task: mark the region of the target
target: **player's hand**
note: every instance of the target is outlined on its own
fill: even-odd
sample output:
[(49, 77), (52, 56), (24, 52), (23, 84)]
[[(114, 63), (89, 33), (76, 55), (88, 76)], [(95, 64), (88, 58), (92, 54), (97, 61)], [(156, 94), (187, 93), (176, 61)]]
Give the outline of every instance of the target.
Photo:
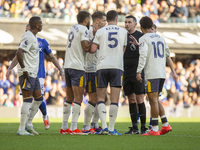
[(141, 73), (137, 73), (136, 79), (140, 82), (142, 82)]
[(61, 80), (64, 81), (65, 81), (65, 77), (63, 69), (62, 71), (60, 71)]
[(11, 69), (8, 69), (6, 73), (6, 78), (8, 79), (12, 71)]
[(29, 76), (27, 71), (24, 71), (23, 74), (24, 78), (28, 78)]
[(129, 36), (132, 41), (128, 42), (135, 45), (138, 46), (139, 44), (135, 38), (131, 35)]
[(172, 76), (175, 82), (178, 82), (178, 77), (176, 73), (173, 73)]

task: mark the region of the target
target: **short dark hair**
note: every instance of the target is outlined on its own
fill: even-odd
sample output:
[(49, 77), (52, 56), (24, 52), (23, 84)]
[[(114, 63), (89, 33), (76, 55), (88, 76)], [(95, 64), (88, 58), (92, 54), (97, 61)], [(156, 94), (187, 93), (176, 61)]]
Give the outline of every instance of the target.
[(133, 21), (137, 22), (137, 20), (134, 16), (130, 15), (125, 17), (126, 18), (132, 18), (133, 20)]
[(102, 19), (104, 15), (105, 16), (107, 15), (105, 13), (100, 11), (97, 11), (93, 13), (92, 16), (92, 20), (94, 21), (96, 19)]
[(109, 12), (108, 10), (106, 17), (107, 17), (107, 21), (113, 21), (117, 18), (115, 17), (118, 17), (118, 13), (114, 10), (110, 10)]
[(90, 13), (86, 11), (80, 11), (77, 16), (77, 19), (78, 23), (83, 23), (84, 22), (86, 18), (90, 17)]
[(144, 18), (143, 16), (140, 20), (140, 26), (145, 29), (151, 29), (153, 26), (153, 21), (151, 20), (152, 19), (146, 16)]
[(30, 18), (29, 23), (31, 29), (35, 29), (36, 28), (36, 24), (38, 24), (41, 20), (41, 18), (37, 16), (34, 16)]

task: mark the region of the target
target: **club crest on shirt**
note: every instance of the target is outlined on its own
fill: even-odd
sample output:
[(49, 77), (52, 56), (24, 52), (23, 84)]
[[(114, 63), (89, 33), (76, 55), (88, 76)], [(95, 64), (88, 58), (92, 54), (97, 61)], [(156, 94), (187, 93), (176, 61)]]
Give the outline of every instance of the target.
[(41, 47), (42, 47), (42, 42), (38, 42), (38, 46)]
[(27, 39), (24, 43), (26, 46), (28, 45), (28, 41)]
[(27, 83), (27, 88), (31, 89), (29, 88), (31, 88), (31, 84), (29, 83)]
[(85, 33), (85, 37), (89, 37), (88, 31), (86, 29)]

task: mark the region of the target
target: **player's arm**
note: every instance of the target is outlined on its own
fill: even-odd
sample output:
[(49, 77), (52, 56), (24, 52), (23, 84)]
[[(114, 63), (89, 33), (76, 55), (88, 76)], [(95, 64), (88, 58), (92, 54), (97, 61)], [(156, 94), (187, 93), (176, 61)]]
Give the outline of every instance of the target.
[(57, 59), (54, 55), (55, 54), (51, 53), (48, 55), (52, 63), (59, 69), (61, 77), (62, 77), (62, 80), (64, 80), (64, 72), (60, 65), (59, 64), (58, 60)]
[(81, 41), (81, 43), (82, 47), (85, 52), (89, 52), (92, 44), (93, 40), (92, 41), (88, 42), (90, 41)]
[(99, 49), (99, 38), (100, 34), (99, 30), (98, 30), (95, 35), (92, 41), (93, 43), (92, 42), (90, 53), (94, 53), (98, 50), (96, 49)]
[(24, 58), (24, 50), (20, 48), (19, 47), (16, 53), (17, 59), (23, 71), (23, 75), (25, 78), (29, 78), (27, 77), (29, 76), (27, 71), (25, 69), (24, 60), (23, 62)]
[(172, 76), (176, 83), (178, 81), (178, 77), (175, 71), (173, 62), (170, 57), (170, 50), (168, 46), (165, 41), (164, 39), (165, 48), (166, 46), (165, 51), (166, 57), (166, 61), (172, 72)]
[(10, 64), (8, 69), (7, 70), (6, 75), (7, 79), (11, 73), (13, 68), (18, 64), (17, 56), (15, 56), (12, 61), (11, 64)]
[(125, 45), (123, 48), (123, 52), (125, 53), (126, 47)]
[(94, 43), (93, 43), (91, 47), (90, 53), (95, 53), (99, 47), (99, 45), (98, 45)]
[(139, 60), (137, 70), (137, 74), (136, 79), (141, 82), (142, 80), (141, 73), (145, 65), (148, 51), (148, 46), (146, 42), (145, 41), (141, 41), (139, 44), (139, 55), (140, 53)]
[(172, 76), (176, 83), (178, 81), (178, 77), (174, 68), (174, 66), (173, 62), (170, 57), (167, 57), (166, 60), (168, 65), (171, 69), (172, 73)]

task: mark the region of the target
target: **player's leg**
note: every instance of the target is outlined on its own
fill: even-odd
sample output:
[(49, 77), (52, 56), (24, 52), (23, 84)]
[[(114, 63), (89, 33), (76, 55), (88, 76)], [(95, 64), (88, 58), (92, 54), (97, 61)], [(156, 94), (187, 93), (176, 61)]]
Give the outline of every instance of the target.
[(19, 79), (20, 86), (22, 90), (23, 100), (22, 106), (21, 108), (21, 112), (20, 121), (19, 130), (17, 131), (17, 135), (34, 135), (29, 133), (25, 130), (26, 123), (28, 118), (28, 116), (32, 103), (33, 91), (31, 89), (27, 88), (27, 85), (30, 84), (28, 78), (24, 78), (23, 76), (20, 76)]
[(141, 134), (142, 134), (146, 133), (146, 109), (144, 101), (144, 94), (139, 94), (141, 95), (136, 95), (136, 98), (138, 106), (139, 115), (141, 123)]
[[(41, 105), (39, 107), (40, 110), (43, 115), (43, 118), (44, 126), (46, 130), (49, 129), (50, 125), (49, 118), (47, 115), (47, 110), (45, 101), (43, 100)], [(44, 94), (44, 79), (43, 78), (39, 78), (40, 85), (41, 87), (41, 92), (43, 96)]]
[(65, 69), (65, 74), (66, 90), (66, 97), (63, 107), (63, 117), (62, 126), (60, 130), (60, 133), (63, 134), (69, 134), (71, 135), (72, 133), (68, 126), (68, 123), (69, 117), (71, 113), (71, 109), (72, 103), (74, 99), (74, 96), (71, 83), (71, 77), (69, 73), (69, 69)]
[(34, 99), (31, 106), (31, 110), (29, 115), (26, 127), (28, 132), (35, 134), (35, 135), (39, 135), (33, 128), (32, 121), (34, 117), (37, 112), (39, 107), (41, 104), (43, 100), (43, 97), (41, 93), (41, 89), (40, 85), (39, 78), (37, 77), (33, 79), (31, 77), (29, 78), (33, 81), (31, 82), (34, 83), (33, 88), (34, 86), (33, 95)]
[(133, 126), (129, 127), (129, 131), (124, 134), (139, 134), (139, 131), (137, 125), (137, 111), (136, 96), (134, 93), (134, 88), (135, 90), (132, 79), (125, 74), (124, 79), (123, 89), (125, 94), (128, 98), (129, 104), (129, 111), (132, 124), (132, 125)]
[(132, 123), (132, 127), (130, 127), (130, 130), (124, 134), (139, 134), (137, 119), (137, 110), (136, 95), (133, 93), (128, 95), (129, 106), (129, 110), (130, 116)]
[(71, 113), (71, 109), (72, 103), (74, 99), (73, 90), (72, 92), (72, 87), (68, 87), (66, 83), (66, 97), (63, 107), (63, 117), (62, 126), (60, 130), (60, 133), (63, 134), (67, 134), (71, 135), (72, 133), (68, 126), (68, 123), (69, 117)]
[[(162, 126), (160, 131), (160, 135), (163, 135), (171, 131), (172, 131), (172, 129), (167, 120), (167, 117), (166, 117), (164, 108), (160, 102), (161, 101), (158, 102), (159, 106), (159, 115), (161, 119), (162, 123)], [(165, 79), (160, 79), (159, 92), (162, 92), (162, 90), (164, 83)]]
[(122, 87), (111, 87), (111, 98), (110, 96), (111, 102), (109, 112), (109, 128), (108, 128), (111, 134), (117, 135), (121, 135), (121, 133), (119, 133), (116, 131), (114, 127), (115, 125), (116, 117), (117, 119), (118, 107), (119, 96), (121, 88)]
[(110, 97), (111, 101), (109, 113), (109, 134), (114, 135), (122, 135), (122, 134), (117, 132), (114, 127), (115, 125), (116, 117), (117, 119), (118, 107), (119, 97), (121, 89), (123, 82), (123, 71), (122, 71), (118, 69), (111, 69), (109, 70), (110, 78), (110, 82), (111, 92)]
[(95, 108), (97, 100), (96, 89), (95, 79), (96, 77), (96, 73), (86, 73), (86, 93), (88, 93), (89, 99), (89, 100), (85, 108), (84, 113), (84, 119), (83, 128), (82, 132), (91, 133), (95, 133), (95, 130), (94, 129), (90, 127), (90, 123), (92, 116), (94, 113)]
[(21, 109), (20, 123), (18, 133), (17, 131), (17, 135), (34, 135), (29, 133), (25, 130), (25, 127), (28, 117), (32, 102), (32, 91), (30, 91), (22, 90), (23, 100), (22, 106)]
[[(92, 119), (91, 128), (95, 129), (96, 132), (100, 132), (102, 128), (100, 127), (98, 123), (99, 119), (99, 116), (97, 104), (95, 107), (94, 114)], [(108, 98), (107, 99), (107, 95), (106, 93), (105, 99), (105, 103), (106, 103)]]
[(105, 97), (107, 89), (108, 88), (97, 88), (97, 104), (99, 116), (102, 124), (102, 129), (104, 129), (102, 130), (107, 129), (106, 116), (107, 111), (106, 110), (105, 101)]
[(79, 119), (80, 114), (81, 102), (82, 104), (83, 97), (85, 86), (85, 77), (86, 79), (85, 73), (84, 71), (71, 69), (71, 74), (72, 88), (74, 96), (74, 100), (72, 108), (72, 120), (71, 124), (70, 129), (74, 134), (82, 134), (82, 133), (77, 127), (78, 117)]
[(98, 70), (97, 73), (97, 103), (98, 115), (99, 113), (100, 120), (102, 124), (102, 130), (98, 133), (101, 134), (106, 134), (104, 135), (108, 134), (108, 130), (106, 120), (106, 115), (107, 113), (105, 103), (105, 99), (108, 83), (108, 76), (107, 72), (108, 73), (106, 69), (102, 70)]
[(147, 133), (146, 132), (146, 109), (144, 101), (145, 87), (145, 85), (144, 80), (141, 82), (135, 81), (134, 84), (135, 85), (134, 92), (136, 94), (136, 98), (138, 109), (140, 119), (141, 123), (141, 134)]
[[(82, 87), (72, 86), (72, 88), (74, 95), (74, 100), (72, 108), (72, 120), (70, 128), (70, 130), (76, 134), (79, 134), (79, 129), (78, 131), (77, 125), (78, 119), (80, 115), (80, 110), (83, 97), (84, 92), (84, 88)], [(80, 134), (82, 133), (81, 131)]]
[(159, 108), (158, 102), (159, 86), (159, 81), (160, 83), (159, 79), (151, 79), (153, 80), (148, 80), (147, 89), (146, 87), (147, 92), (146, 90), (149, 99), (151, 108), (152, 124), (152, 130), (149, 132), (145, 134), (141, 134), (143, 135), (148, 135), (146, 136), (154, 135), (152, 136), (160, 135), (159, 131), (158, 124)]

